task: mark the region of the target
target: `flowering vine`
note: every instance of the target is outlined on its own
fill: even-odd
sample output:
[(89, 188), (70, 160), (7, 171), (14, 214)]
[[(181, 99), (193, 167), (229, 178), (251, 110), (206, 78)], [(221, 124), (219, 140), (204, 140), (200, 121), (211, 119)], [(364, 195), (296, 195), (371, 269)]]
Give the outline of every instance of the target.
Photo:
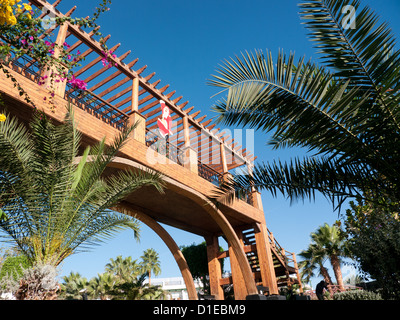
[[(75, 53), (70, 52), (70, 45), (65, 42), (62, 45), (49, 41), (52, 35), (42, 22), (39, 9), (33, 11), (30, 5), (26, 4), (20, 4), (21, 0), (0, 0), (0, 30), (4, 43), (0, 43), (0, 68), (7, 78), (9, 78), (27, 102), (35, 106), (26, 91), (20, 85), (17, 80), (7, 68), (11, 60), (17, 59), (25, 55), (29, 56), (39, 63), (42, 73), (38, 81), (39, 85), (45, 86), (49, 94), (42, 99), (49, 103), (51, 109), (54, 110), (54, 98), (57, 86), (61, 83), (69, 83), (74, 89), (83, 90), (87, 90), (87, 84), (83, 81), (75, 77), (70, 70), (75, 66), (80, 66), (79, 62), (84, 59), (78, 49)], [(111, 0), (102, 0), (100, 6), (96, 8), (93, 18), (74, 18), (66, 17), (60, 18), (56, 17), (55, 21), (59, 26), (67, 22), (84, 27), (96, 28), (96, 20), (102, 12), (108, 11), (107, 4), (111, 3)], [(100, 43), (103, 43), (104, 52), (108, 51), (101, 37)], [(101, 36), (100, 32), (96, 31), (94, 35)], [(46, 33), (46, 37), (42, 36)]]
[(114, 65), (117, 66), (117, 62), (116, 64), (112, 59), (114, 59), (117, 57), (112, 50), (108, 51), (107, 50), (103, 50), (102, 52), (103, 56), (102, 61), (103, 66), (106, 67), (110, 68)]
[(31, 19), (31, 12), (32, 8), (29, 4), (23, 3), (22, 5), (18, 4), (22, 1), (20, 0), (0, 0), (0, 25), (13, 25), (17, 24), (17, 18), (15, 15), (15, 13), (19, 14), (23, 13), (23, 10), (27, 11), (24, 14), (27, 19)]

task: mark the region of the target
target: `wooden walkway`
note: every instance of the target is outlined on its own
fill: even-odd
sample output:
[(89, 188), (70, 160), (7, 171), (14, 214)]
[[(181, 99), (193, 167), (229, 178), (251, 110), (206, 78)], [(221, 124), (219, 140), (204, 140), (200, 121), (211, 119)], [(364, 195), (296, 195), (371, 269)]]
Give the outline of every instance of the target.
[[(235, 200), (233, 204), (216, 207), (208, 201), (207, 196), (235, 169), (241, 166), (250, 170), (256, 157), (223, 130), (193, 107), (166, 84), (161, 84), (161, 80), (154, 80), (155, 72), (148, 71), (146, 66), (138, 66), (138, 58), (128, 59), (131, 51), (118, 54), (119, 44), (107, 44), (116, 56), (110, 57), (111, 67), (102, 63), (104, 52), (99, 42), (94, 39), (94, 31), (87, 32), (67, 22), (60, 26), (55, 25), (49, 30), (57, 36), (53, 40), (49, 34), (43, 35), (61, 45), (68, 42), (70, 53), (80, 53), (82, 65), (72, 68), (73, 75), (87, 83), (87, 90), (80, 90), (62, 81), (56, 84), (54, 102), (56, 107), (53, 113), (42, 99), (48, 92), (42, 77), (49, 71), (27, 55), (17, 59), (10, 57), (8, 64), (10, 71), (28, 93), (34, 104), (58, 122), (63, 121), (66, 111), (65, 107), (70, 101), (74, 106), (78, 128), (83, 134), (82, 145), (90, 145), (104, 138), (108, 141), (117, 134), (128, 123), (139, 122), (132, 137), (108, 172), (134, 167), (139, 170), (149, 168), (160, 172), (166, 177), (167, 189), (165, 195), (159, 195), (153, 190), (145, 188), (131, 195), (115, 210), (134, 215), (149, 226), (165, 241), (181, 270), (188, 288), (190, 299), (197, 299), (190, 272), (178, 246), (159, 223), (164, 223), (204, 237), (207, 243), (208, 251), (211, 291), (217, 299), (224, 299), (223, 287), (233, 283), (236, 299), (245, 299), (247, 295), (258, 294), (257, 286), (268, 287), (270, 294), (277, 294), (280, 287), (299, 283), (299, 275), (295, 255), (284, 250), (267, 228), (260, 194), (253, 189), (241, 199)], [(24, 102), (8, 78), (0, 74), (0, 90), (9, 112), (25, 123), (32, 117), (33, 106)], [(169, 108), (172, 126), (168, 139), (164, 138), (158, 129), (158, 120), (163, 116), (161, 100)], [(41, 0), (30, 0), (32, 6), (49, 8), (47, 12), (60, 17), (71, 16), (75, 7), (64, 14), (55, 9), (61, 0), (52, 4)], [(232, 277), (222, 278), (218, 260), (230, 256)], [(224, 237), (229, 245), (229, 250), (221, 254), (218, 249), (218, 237)]]

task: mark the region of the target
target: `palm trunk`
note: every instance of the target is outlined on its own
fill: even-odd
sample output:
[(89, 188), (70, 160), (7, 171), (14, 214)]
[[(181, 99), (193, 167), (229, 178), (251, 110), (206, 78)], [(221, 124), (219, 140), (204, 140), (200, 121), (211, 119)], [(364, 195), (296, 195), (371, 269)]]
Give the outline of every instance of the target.
[(344, 287), (341, 269), (340, 265), (340, 261), (338, 257), (336, 255), (332, 255), (330, 258), (333, 269), (338, 286), (340, 291), (344, 291)]
[(332, 286), (333, 284), (332, 280), (329, 274), (327, 269), (321, 265), (320, 266), (320, 272), (328, 286), (328, 292), (329, 290), (330, 294), (333, 294)]
[(148, 271), (149, 283), (149, 288), (151, 285), (151, 271)]

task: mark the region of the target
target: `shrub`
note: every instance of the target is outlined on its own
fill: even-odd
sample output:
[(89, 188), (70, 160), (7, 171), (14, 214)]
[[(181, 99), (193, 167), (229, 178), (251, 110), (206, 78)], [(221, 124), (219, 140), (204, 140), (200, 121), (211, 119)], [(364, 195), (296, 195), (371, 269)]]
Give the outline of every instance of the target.
[(349, 291), (339, 292), (334, 294), (333, 297), (334, 300), (382, 300), (381, 294), (370, 291), (360, 290), (351, 290)]
[(17, 280), (21, 277), (22, 277), (24, 269), (31, 267), (31, 264), (27, 258), (28, 257), (22, 256), (17, 256), (13, 257), (8, 257), (1, 268), (0, 273), (0, 279), (1, 279), (7, 275), (7, 274), (15, 280)]
[(36, 265), (24, 271), (23, 275), (20, 281), (20, 285), (15, 295), (16, 295), (17, 300), (53, 300), (57, 299), (57, 293), (59, 290), (59, 285), (56, 279), (57, 275), (57, 271), (55, 267), (51, 265)]

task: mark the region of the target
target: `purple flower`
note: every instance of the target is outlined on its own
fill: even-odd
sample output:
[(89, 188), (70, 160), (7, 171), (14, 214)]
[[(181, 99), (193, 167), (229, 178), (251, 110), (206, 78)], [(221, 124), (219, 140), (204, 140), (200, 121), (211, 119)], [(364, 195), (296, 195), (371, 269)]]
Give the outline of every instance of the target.
[(82, 90), (86, 90), (87, 88), (87, 84), (83, 81), (77, 78), (73, 75), (72, 75), (68, 82), (71, 84), (73, 88)]

